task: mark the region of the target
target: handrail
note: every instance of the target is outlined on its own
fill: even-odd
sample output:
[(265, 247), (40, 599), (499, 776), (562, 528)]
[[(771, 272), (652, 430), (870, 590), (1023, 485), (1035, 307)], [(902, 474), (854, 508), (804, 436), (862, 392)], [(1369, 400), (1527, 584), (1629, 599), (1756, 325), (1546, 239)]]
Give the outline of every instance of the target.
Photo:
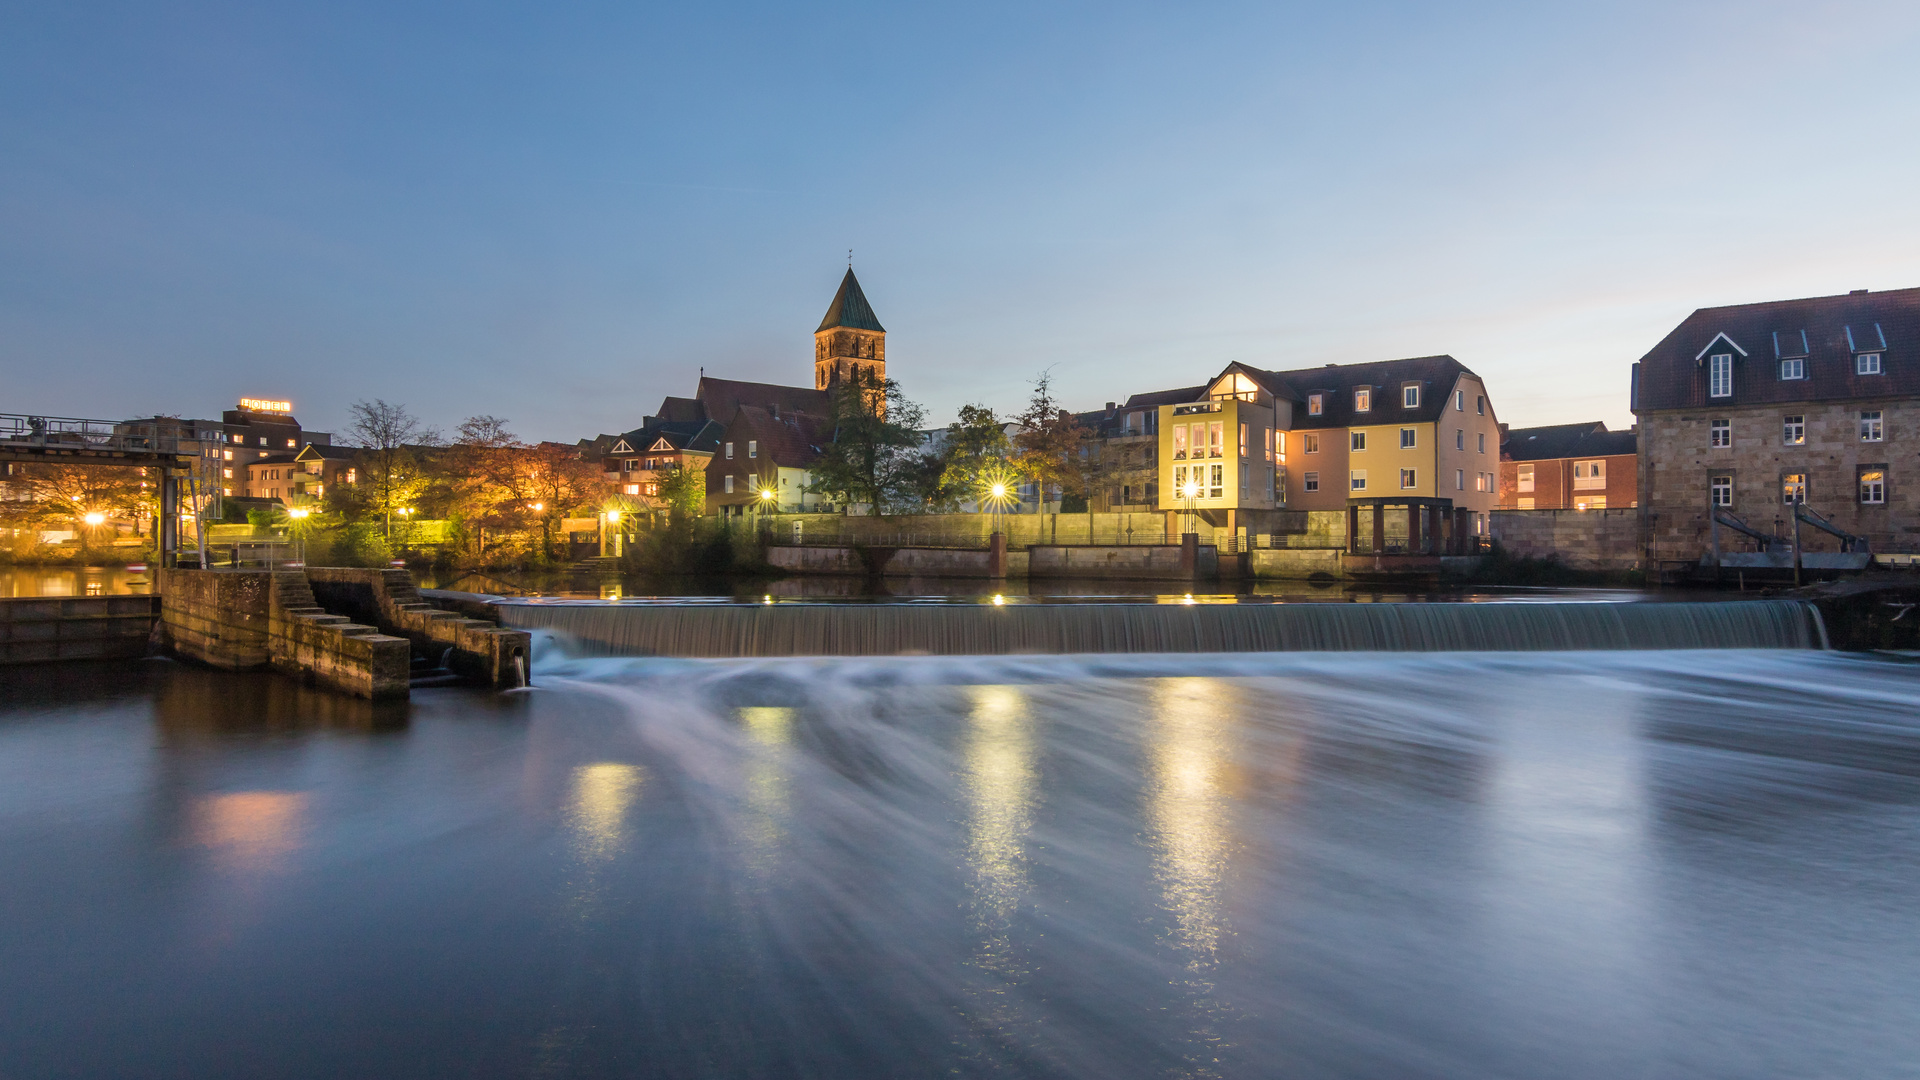
[(1870, 552), (1868, 539), (1848, 532), (1838, 527), (1823, 515), (1802, 503), (1795, 503), (1795, 514), (1798, 519), (1839, 538), (1844, 552)]
[(1726, 526), (1755, 540), (1759, 545), (1761, 551), (1770, 550), (1773, 544), (1781, 542), (1780, 538), (1770, 533), (1764, 533), (1746, 524), (1744, 520), (1725, 510), (1715, 509), (1714, 514), (1715, 520), (1720, 524)]
[(170, 454), (197, 454), (197, 448), (182, 451), (182, 443), (224, 443), (222, 431), (214, 428), (187, 429), (183, 423), (169, 424), (152, 420), (119, 421), (26, 414), (0, 413), (0, 445), (83, 449), (109, 451), (115, 450)]

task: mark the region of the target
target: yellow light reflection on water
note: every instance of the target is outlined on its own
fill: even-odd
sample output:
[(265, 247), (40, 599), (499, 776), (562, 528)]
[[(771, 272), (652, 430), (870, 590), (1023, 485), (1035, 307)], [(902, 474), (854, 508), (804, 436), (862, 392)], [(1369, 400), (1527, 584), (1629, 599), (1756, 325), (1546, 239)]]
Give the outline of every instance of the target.
[(1026, 699), (1020, 688), (1009, 686), (973, 686), (962, 785), (968, 808), (967, 859), (972, 872), (976, 914), (984, 929), (998, 929), (1013, 915), (1027, 886), (1026, 840), (1033, 823), (1037, 787), (1036, 748)]
[(300, 826), (307, 799), (305, 793), (274, 791), (244, 791), (206, 796), (195, 805), (193, 833), (195, 843), (215, 850), (219, 862), (228, 870), (259, 872), (279, 870), (300, 844)]
[(626, 839), (625, 816), (639, 789), (643, 775), (640, 767), (629, 764), (604, 762), (577, 767), (573, 772), (573, 782), (568, 814), (568, 824), (574, 834), (577, 847), (582, 857), (590, 861), (601, 861), (614, 855)]
[(795, 711), (787, 707), (743, 707), (738, 711), (747, 737), (744, 788), (748, 811), (743, 830), (748, 865), (762, 873), (771, 872), (779, 845), (785, 835), (790, 803), (790, 748), (793, 738)]
[(1230, 852), (1227, 775), (1231, 755), (1226, 733), (1233, 701), (1220, 682), (1209, 678), (1162, 679), (1154, 685), (1152, 725), (1149, 730), (1148, 814), (1156, 856), (1154, 868), (1164, 907), (1173, 917), (1173, 943), (1187, 954), (1189, 968), (1205, 967), (1214, 961), (1224, 929), (1222, 889)]

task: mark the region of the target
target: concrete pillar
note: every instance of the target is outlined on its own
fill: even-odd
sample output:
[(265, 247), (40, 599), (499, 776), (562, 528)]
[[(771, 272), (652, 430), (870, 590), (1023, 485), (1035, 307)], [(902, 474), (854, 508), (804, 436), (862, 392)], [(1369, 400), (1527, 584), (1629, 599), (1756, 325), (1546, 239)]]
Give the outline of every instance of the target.
[(1007, 538), (1004, 533), (996, 531), (990, 536), (989, 553), (989, 577), (996, 580), (1003, 580), (1007, 575)]
[(1376, 503), (1372, 508), (1372, 550), (1374, 554), (1383, 553), (1385, 545), (1384, 524), (1384, 504)]
[(1349, 554), (1359, 554), (1359, 507), (1354, 504), (1349, 504), (1347, 511), (1347, 549)]
[[(178, 514), (179, 482), (170, 466), (163, 465), (158, 468), (158, 524), (156, 540), (156, 551), (160, 568), (172, 569), (176, 565), (179, 542), (179, 519)], [(154, 580), (158, 580), (159, 574), (154, 574)]]
[(1197, 572), (1197, 552), (1199, 541), (1199, 535), (1194, 532), (1182, 533), (1181, 540), (1181, 550), (1180, 565), (1181, 571), (1190, 581)]

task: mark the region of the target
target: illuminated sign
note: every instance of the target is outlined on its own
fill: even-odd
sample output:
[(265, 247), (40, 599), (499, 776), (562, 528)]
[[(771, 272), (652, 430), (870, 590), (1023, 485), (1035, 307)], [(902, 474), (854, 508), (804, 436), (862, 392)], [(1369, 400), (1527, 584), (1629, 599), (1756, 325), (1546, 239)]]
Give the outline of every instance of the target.
[(291, 412), (291, 401), (248, 398), (242, 397), (239, 401), (239, 408), (248, 411), (288, 414)]

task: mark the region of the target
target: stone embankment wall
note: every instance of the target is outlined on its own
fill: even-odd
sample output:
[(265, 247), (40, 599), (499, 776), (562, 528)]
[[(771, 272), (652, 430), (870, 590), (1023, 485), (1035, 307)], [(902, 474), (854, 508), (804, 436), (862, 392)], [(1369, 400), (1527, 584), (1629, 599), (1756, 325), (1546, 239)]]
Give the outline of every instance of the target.
[(1198, 550), (1195, 567), (1190, 571), (1182, 567), (1182, 546), (1175, 545), (1074, 546), (1037, 545), (1030, 549), (1029, 577), (1161, 581), (1186, 581), (1211, 578), (1219, 574), (1219, 559), (1216, 547), (1202, 545)]
[(1556, 558), (1571, 569), (1598, 571), (1622, 571), (1644, 569), (1639, 510), (1632, 509), (1497, 511), (1490, 515), (1492, 537), (1507, 554), (1520, 557)]
[(404, 697), (408, 694), (411, 646), (405, 639), (380, 634), (374, 626), (354, 623), (346, 617), (330, 615), (317, 605), (302, 572), (162, 570), (160, 574), (162, 629), (168, 648), (182, 656), (228, 670), (271, 668), (307, 677), (335, 689), (374, 699)]
[(146, 655), (159, 612), (160, 597), (144, 594), (94, 597), (0, 598), (0, 665), (49, 662), (65, 660), (138, 658)]
[(501, 628), (494, 622), (466, 617), (463, 613), (441, 609), (421, 597), (408, 570), (308, 567), (305, 576), (318, 600), (327, 610), (344, 613), (355, 620), (379, 627), (382, 632), (408, 639), (419, 652), (433, 661), (445, 656), (448, 669), (459, 676), (497, 688), (515, 688), (526, 684), (525, 673), (531, 661), (531, 641), (529, 633)]
[(1281, 548), (1277, 549), (1256, 549), (1247, 554), (1249, 575), (1257, 579), (1308, 579), (1318, 576), (1342, 577), (1342, 550), (1335, 548)]

